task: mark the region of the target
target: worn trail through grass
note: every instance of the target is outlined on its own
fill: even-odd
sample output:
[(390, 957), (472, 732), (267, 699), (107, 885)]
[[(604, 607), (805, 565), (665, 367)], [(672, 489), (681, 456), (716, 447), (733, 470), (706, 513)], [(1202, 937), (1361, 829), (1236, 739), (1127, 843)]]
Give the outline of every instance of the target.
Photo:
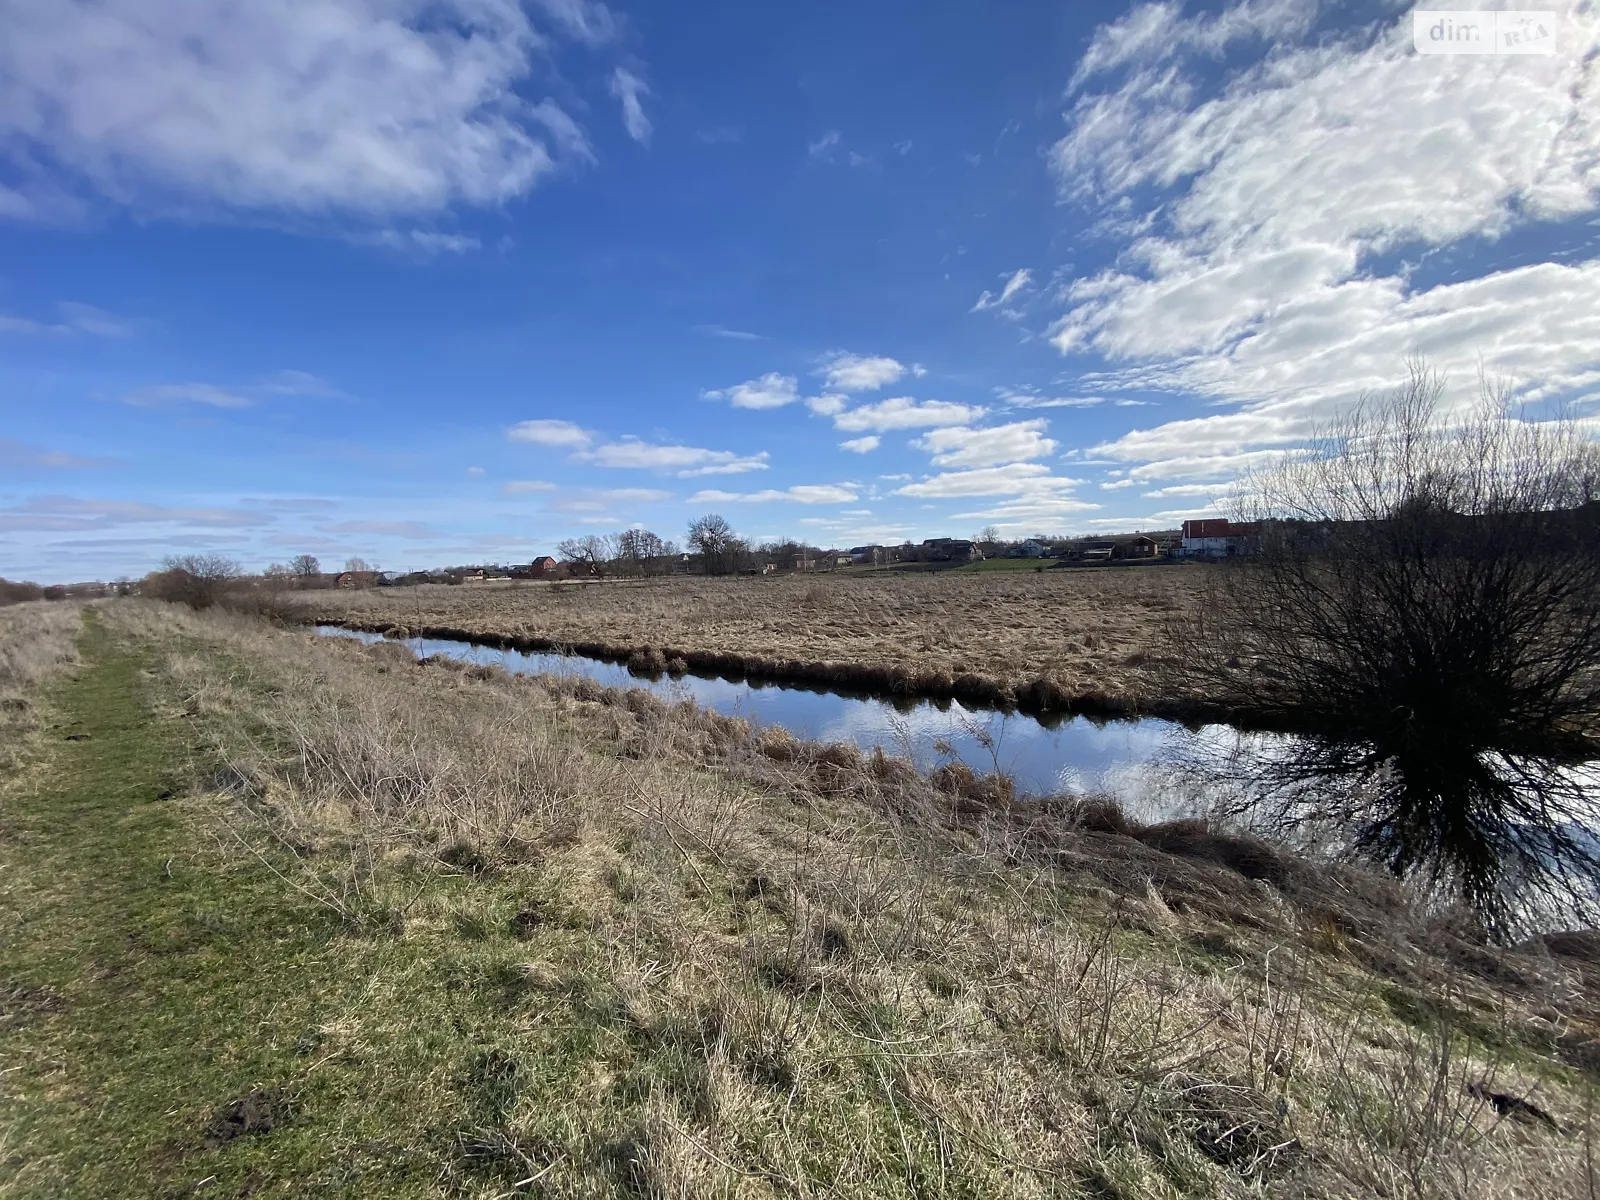
[[(207, 843), (181, 797), (195, 749), (183, 715), (153, 713), (142, 676), (146, 654), (114, 640), (90, 612), (81, 641), (84, 666), (49, 697), (55, 721), (29, 768), (0, 797), (0, 1073), (0, 1196), (318, 1195), (428, 1192), (437, 1181), (437, 1159), (411, 1146), (427, 1096), (408, 1104), (397, 1064), (430, 1065), (429, 1046), (379, 1039), (363, 1054), (327, 1045), (335, 1032), (363, 1023), (397, 964), (385, 946), (340, 934), (332, 913), (298, 897), (264, 865), (236, 866)], [(458, 1042), (472, 1015), (443, 1013), (447, 1034)]]

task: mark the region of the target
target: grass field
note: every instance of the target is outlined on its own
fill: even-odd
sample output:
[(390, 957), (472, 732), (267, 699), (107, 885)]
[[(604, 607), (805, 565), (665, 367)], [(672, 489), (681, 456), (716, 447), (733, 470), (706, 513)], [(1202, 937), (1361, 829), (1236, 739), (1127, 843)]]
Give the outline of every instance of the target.
[(446, 586), (307, 593), (299, 598), (318, 617), (380, 628), (399, 625), (587, 645), (624, 657), (646, 647), (695, 663), (694, 654), (745, 656), (783, 678), (783, 664), (818, 666), (814, 681), (852, 682), (932, 695), (951, 693), (955, 681), (966, 679), (976, 699), (1003, 699), (1038, 694), (1044, 707), (1065, 707), (1072, 698), (1112, 697), (1138, 704), (1171, 692), (1172, 628), (1195, 609), (1210, 568), (1177, 565), (1152, 568), (1097, 568), (909, 573), (874, 571), (727, 579), (690, 578), (592, 583)]
[[(0, 1196), (1265, 1196), (1552, 1197), (1591, 1194), (1598, 970), (1591, 939), (1499, 951), (1463, 940), (1447, 917), (1424, 917), (1390, 884), (1185, 825), (1132, 829), (1093, 806), (1045, 812), (1008, 805), (1003, 787), (957, 772), (929, 780), (898, 764), (580, 681), (513, 679), (493, 670), (416, 664), (400, 647), (327, 642), (233, 618), (123, 601), (88, 609), (34, 605), (0, 610), (0, 697), (9, 754), (0, 774)], [(1555, 1122), (1522, 1113), (1490, 1095), (1531, 1100)]]

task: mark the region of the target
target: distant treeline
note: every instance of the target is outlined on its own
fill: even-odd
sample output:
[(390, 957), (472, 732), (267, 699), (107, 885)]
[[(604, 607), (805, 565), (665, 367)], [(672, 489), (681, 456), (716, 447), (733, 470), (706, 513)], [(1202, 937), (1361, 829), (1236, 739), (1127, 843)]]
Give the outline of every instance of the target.
[(78, 597), (102, 596), (108, 593), (107, 585), (99, 583), (86, 583), (43, 586), (30, 581), (13, 581), (0, 578), (0, 606), (39, 600), (59, 600)]

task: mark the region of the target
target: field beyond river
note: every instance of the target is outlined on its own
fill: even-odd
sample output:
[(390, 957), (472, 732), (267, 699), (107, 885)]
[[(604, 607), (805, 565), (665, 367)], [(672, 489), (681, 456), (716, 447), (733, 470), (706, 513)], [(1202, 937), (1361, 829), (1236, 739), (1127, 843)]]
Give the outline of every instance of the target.
[(1212, 568), (1174, 565), (1155, 568), (913, 573), (863, 571), (789, 576), (495, 583), (307, 593), (301, 599), (309, 618), (371, 629), (443, 630), (470, 640), (500, 639), (534, 648), (564, 646), (622, 659), (641, 651), (658, 670), (679, 656), (688, 669), (718, 669), (724, 660), (744, 659), (741, 668), (779, 680), (1005, 703), (1020, 701), (1040, 709), (1141, 708), (1172, 695), (1166, 678), (1177, 659), (1171, 630), (1197, 608)]

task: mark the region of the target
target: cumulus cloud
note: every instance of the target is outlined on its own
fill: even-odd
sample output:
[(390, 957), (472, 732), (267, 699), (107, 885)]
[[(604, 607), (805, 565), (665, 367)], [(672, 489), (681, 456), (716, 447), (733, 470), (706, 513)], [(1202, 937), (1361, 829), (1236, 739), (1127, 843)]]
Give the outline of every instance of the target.
[(881, 443), (881, 438), (876, 435), (869, 435), (847, 440), (840, 443), (840, 448), (849, 452), (860, 454), (870, 453), (878, 448)]
[(503, 492), (508, 495), (516, 495), (547, 492), (556, 490), (556, 484), (541, 480), (514, 480), (506, 483), (503, 487)]
[(908, 369), (895, 359), (883, 356), (863, 356), (836, 350), (823, 358), (818, 372), (823, 378), (827, 387), (833, 391), (849, 393), (876, 390), (903, 377)]
[(983, 407), (936, 400), (920, 402), (908, 397), (899, 397), (841, 412), (834, 417), (835, 429), (853, 433), (880, 432), (905, 429), (963, 425), (982, 418), (988, 410)]
[(771, 372), (754, 379), (723, 389), (706, 390), (701, 394), (706, 399), (725, 400), (736, 407), (755, 409), (771, 409), (785, 406), (800, 400), (796, 378)]
[(911, 442), (912, 446), (930, 454), (934, 465), (944, 467), (988, 467), (1046, 457), (1056, 450), (1058, 443), (1044, 435), (1049, 423), (1041, 418), (985, 428), (948, 427), (932, 430)]
[(826, 416), (836, 416), (848, 406), (849, 398), (841, 394), (826, 393), (820, 396), (808, 398), (805, 403), (814, 414)]
[[(546, 45), (518, 0), (291, 0), (237, 5), (110, 0), (59, 0), (6, 5), (6, 37), (0, 40), (0, 143), (7, 145), (14, 183), (0, 197), (0, 209), (14, 217), (55, 220), (61, 199), (82, 186), (116, 202), (185, 213), (203, 205), (321, 214), (333, 208), (375, 213), (436, 211), (456, 202), (492, 204), (526, 192), (564, 156), (582, 158), (588, 150), (573, 120), (550, 100), (530, 104), (519, 95)], [(599, 6), (547, 3), (545, 11), (571, 13), (566, 29), (599, 28)]]
[[(1099, 229), (1122, 245), (1115, 264), (1071, 283), (1052, 339), (1063, 353), (1092, 353), (1120, 366), (1103, 376), (1106, 386), (1193, 394), (1240, 408), (1133, 433), (1097, 449), (1120, 460), (1213, 458), (1292, 443), (1360, 393), (1393, 385), (1407, 355), (1419, 354), (1453, 373), (1450, 404), (1470, 401), (1478, 367), (1526, 386), (1525, 398), (1580, 398), (1600, 390), (1600, 260), (1595, 260), (1591, 225), (1600, 209), (1600, 79), (1586, 53), (1600, 35), (1600, 14), (1590, 5), (1560, 5), (1564, 37), (1552, 57), (1416, 59), (1411, 47), (1411, 18), (1297, 43), (1313, 12), (1309, 3), (1264, 0), (1184, 19), (1177, 4), (1145, 5), (1100, 30), (1080, 66), (1066, 134), (1050, 151), (1062, 196), (1108, 214)], [(1501, 260), (1493, 249), (1506, 235), (1539, 223), (1547, 261)], [(1272, 51), (1217, 78), (1214, 56), (1268, 43)]]
[(719, 490), (703, 490), (689, 497), (689, 503), (763, 503), (784, 501), (812, 505), (849, 503), (857, 499), (857, 492), (843, 485), (797, 485), (784, 489), (768, 489), (751, 493), (737, 493)]
[(648, 145), (652, 131), (652, 126), (643, 109), (641, 97), (650, 94), (646, 83), (633, 72), (624, 67), (617, 67), (611, 78), (610, 90), (621, 106), (624, 126), (630, 137), (637, 142)]
[(1031, 282), (1032, 275), (1031, 270), (1025, 268), (1017, 271), (1009, 276), (998, 295), (985, 290), (970, 311), (977, 312), (1003, 307), (1018, 293)]
[(507, 435), (511, 440), (547, 446), (580, 449), (589, 445), (592, 439), (591, 434), (573, 422), (556, 419), (534, 419), (520, 422), (509, 429)]

